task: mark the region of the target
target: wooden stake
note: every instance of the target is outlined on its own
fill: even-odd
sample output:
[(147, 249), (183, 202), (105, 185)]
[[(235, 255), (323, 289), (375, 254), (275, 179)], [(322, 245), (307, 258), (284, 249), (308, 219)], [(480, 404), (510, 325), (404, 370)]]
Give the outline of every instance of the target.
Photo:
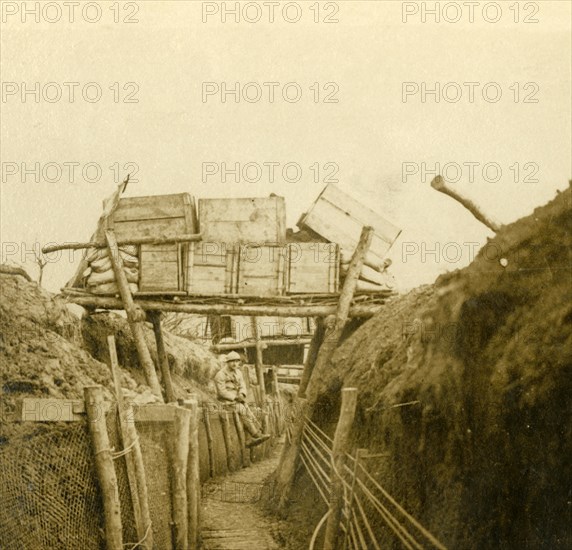
[(263, 406), (266, 401), (266, 390), (264, 380), (263, 350), (263, 346), (261, 342), (259, 329), (256, 317), (252, 316), (251, 319), (251, 323), (253, 327), (253, 332), (255, 340), (256, 354), (256, 358), (255, 362), (257, 379), (260, 390), (260, 397), (261, 401), (258, 405)]
[(190, 442), (189, 437), (192, 412), (187, 409), (175, 406), (173, 449), (173, 520), (175, 532), (175, 548), (182, 550), (188, 550), (188, 511), (187, 488), (187, 477), (189, 450), (189, 446)]
[[(113, 381), (118, 413), (118, 424), (120, 440), (124, 449), (129, 447), (135, 443), (131, 440), (127, 425), (128, 422), (133, 422), (133, 417), (127, 417), (120, 380), (120, 374), (114, 335), (109, 335), (107, 339), (110, 358), (110, 368)], [(134, 514), (135, 530), (139, 541), (145, 536), (146, 528), (141, 513), (141, 508), (138, 488), (137, 483), (135, 461), (132, 450), (125, 455), (125, 460), (131, 499)]]
[(326, 525), (323, 550), (335, 550), (338, 546), (341, 515), (344, 502), (344, 486), (342, 477), (346, 458), (346, 454), (349, 450), (349, 438), (354, 420), (357, 403), (357, 388), (343, 388), (341, 392), (341, 407), (340, 414), (334, 437), (332, 457), (331, 480), (331, 485), (329, 505), (329, 514)]
[(122, 527), (118, 485), (106, 424), (105, 415), (103, 411), (103, 391), (101, 386), (84, 387), (84, 396), (89, 429), (94, 450), (96, 470), (101, 491), (104, 511), (106, 548), (110, 550), (123, 550)]
[(108, 229), (105, 233), (117, 285), (120, 291), (121, 296), (137, 349), (140, 363), (144, 371), (147, 383), (153, 393), (163, 401), (162, 395), (156, 372), (145, 340), (143, 327), (144, 313), (134, 302), (131, 294), (126, 276), (123, 270), (123, 263), (119, 252), (117, 243), (114, 232)]
[[(327, 366), (335, 349), (338, 344), (349, 315), (350, 308), (361, 269), (363, 265), (365, 256), (370, 247), (374, 232), (372, 227), (363, 227), (359, 242), (353, 254), (343, 287), (335, 317), (329, 317), (326, 321), (324, 338), (316, 359), (314, 370), (323, 371)], [(284, 446), (280, 460), (277, 478), (277, 489), (280, 496), (279, 509), (284, 513), (288, 501), (296, 470), (305, 420), (304, 416), (312, 417), (315, 399), (311, 399), (304, 414), (298, 418), (294, 427), (289, 445)], [(305, 393), (309, 393), (311, 386), (311, 378), (308, 374), (308, 388)]]
[(141, 529), (142, 534), (140, 534), (136, 518), (136, 530), (140, 540), (144, 540), (140, 547), (153, 549), (153, 534), (151, 524), (146, 476), (139, 437), (135, 425), (135, 414), (130, 402), (124, 400), (119, 377), (119, 370), (114, 335), (108, 335), (108, 344), (115, 391), (120, 411), (121, 431), (125, 447), (131, 447), (131, 452), (126, 455), (128, 472), (128, 477), (132, 476), (129, 470), (132, 463), (132, 472), (135, 479), (134, 484), (129, 478), (130, 490), (134, 488), (137, 492), (136, 498), (132, 498), (135, 514), (135, 500), (138, 503)]
[(204, 423), (207, 442), (208, 453), (209, 463), (209, 477), (215, 477), (215, 457), (214, 453), (213, 440), (212, 429), (210, 421), (210, 412), (207, 406), (203, 406), (203, 417)]
[(166, 399), (168, 403), (176, 402), (176, 398), (172, 382), (168, 358), (165, 346), (164, 341), (161, 323), (161, 312), (149, 312), (149, 316), (151, 320), (153, 327), (156, 342), (157, 354), (162, 376), (163, 383), (165, 390)]
[(197, 550), (199, 542), (199, 532), (200, 480), (199, 457), (199, 440), (198, 436), (199, 424), (199, 409), (197, 399), (190, 399), (185, 406), (189, 408), (191, 413), (191, 417), (189, 437), (189, 453), (187, 475), (187, 491), (188, 513), (188, 532), (189, 540), (188, 544), (189, 550)]

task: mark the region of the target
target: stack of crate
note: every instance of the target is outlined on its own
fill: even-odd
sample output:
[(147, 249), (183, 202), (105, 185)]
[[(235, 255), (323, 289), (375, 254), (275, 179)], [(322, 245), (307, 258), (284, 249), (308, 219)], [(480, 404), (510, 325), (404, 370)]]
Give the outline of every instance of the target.
[(264, 198), (217, 199), (199, 199), (198, 204), (198, 215), (203, 241), (194, 245), (194, 254), (189, 254), (188, 273), (188, 291), (192, 294), (232, 294), (263, 297), (295, 293), (323, 293), (336, 292), (338, 288), (339, 266), (339, 254), (337, 245), (330, 243), (287, 243), (285, 203), (283, 197), (271, 196)]
[(119, 241), (142, 237), (171, 238), (185, 234), (202, 233), (202, 241), (194, 243), (139, 245), (139, 294), (237, 295), (266, 297), (292, 294), (337, 292), (338, 286), (340, 258), (338, 245), (333, 243), (288, 243), (286, 239), (286, 219), (284, 197), (271, 196), (263, 198), (199, 199), (197, 209), (193, 197), (186, 193), (145, 197), (122, 198), (107, 225), (114, 230)]

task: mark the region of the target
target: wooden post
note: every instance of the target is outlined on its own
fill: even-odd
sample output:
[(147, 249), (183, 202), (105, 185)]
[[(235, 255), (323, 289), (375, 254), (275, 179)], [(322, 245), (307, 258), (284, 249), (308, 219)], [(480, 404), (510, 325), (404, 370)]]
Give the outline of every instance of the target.
[(174, 428), (173, 451), (173, 520), (175, 532), (175, 548), (182, 550), (188, 550), (188, 522), (187, 479), (189, 448), (190, 441), (189, 436), (192, 412), (187, 409), (175, 406), (175, 410), (173, 428)]
[(264, 378), (263, 349), (263, 345), (260, 338), (260, 333), (257, 321), (257, 317), (252, 316), (251, 321), (253, 328), (253, 332), (255, 340), (256, 358), (255, 362), (257, 379), (260, 390), (260, 396), (261, 402), (258, 404), (263, 407), (266, 400), (266, 392)]
[(160, 366), (167, 403), (177, 402), (172, 382), (168, 358), (164, 342), (163, 333), (161, 323), (161, 312), (148, 312), (152, 323), (156, 342), (158, 361)]
[(347, 453), (349, 449), (349, 438), (355, 415), (357, 403), (357, 388), (342, 388), (341, 393), (341, 407), (340, 414), (334, 437), (332, 454), (331, 485), (329, 504), (329, 513), (326, 525), (323, 550), (335, 550), (338, 542), (342, 509), (344, 504), (344, 486), (342, 477)]
[(209, 477), (215, 477), (215, 458), (214, 453), (213, 440), (212, 429), (210, 421), (210, 412), (208, 406), (203, 406), (203, 417), (204, 423), (207, 442), (208, 453), (209, 463)]
[(245, 437), (244, 428), (240, 416), (239, 412), (235, 410), (233, 413), (234, 422), (236, 429), (241, 449), (241, 452), (243, 467), (246, 467), (250, 465), (250, 457), (245, 444)]
[[(127, 424), (129, 422), (133, 422), (133, 417), (127, 416), (120, 379), (120, 374), (114, 335), (108, 335), (107, 339), (110, 358), (110, 368), (112, 376), (117, 404), (118, 425), (120, 438), (123, 448), (130, 448), (135, 445), (139, 445), (138, 440), (132, 440)], [(139, 541), (145, 537), (146, 527), (141, 511), (141, 507), (139, 491), (137, 483), (135, 460), (132, 450), (125, 455), (126, 468), (131, 499), (134, 515), (135, 530)]]
[(233, 469), (233, 466), (231, 456), (231, 446), (229, 430), (228, 412), (225, 410), (220, 410), (219, 415), (226, 452), (227, 464), (227, 468), (230, 473)]
[(199, 546), (199, 517), (200, 495), (199, 443), (198, 433), (199, 429), (199, 409), (197, 400), (193, 398), (186, 403), (186, 407), (190, 410), (191, 414), (189, 438), (189, 448), (187, 475), (188, 528), (188, 546), (189, 550), (197, 550)]
[[(370, 247), (374, 232), (372, 227), (364, 227), (350, 263), (338, 304), (336, 316), (326, 318), (324, 339), (317, 356), (314, 369), (320, 371), (326, 368), (342, 334), (345, 325), (347, 321), (356, 286), (364, 261), (365, 256)], [(283, 512), (287, 504), (296, 469), (305, 420), (304, 416), (312, 417), (314, 400), (310, 399), (305, 412), (297, 420), (293, 430), (289, 445), (284, 446), (278, 467), (277, 484), (277, 491), (280, 496), (279, 509)], [(311, 379), (308, 375), (308, 386), (306, 393), (311, 389)]]
[(323, 341), (325, 331), (323, 318), (318, 317), (316, 323), (316, 328), (311, 341), (310, 346), (300, 381), (298, 392), (298, 396), (302, 398), (305, 397), (307, 387), (316, 362), (320, 347)]
[(123, 264), (118, 247), (114, 232), (108, 229), (105, 233), (115, 277), (135, 342), (140, 362), (145, 374), (147, 383), (150, 387), (152, 392), (163, 401), (162, 395), (156, 372), (144, 336), (143, 323), (145, 316), (144, 312), (134, 303), (126, 276), (123, 270)]
[(271, 367), (272, 388), (272, 393), (279, 397), (278, 375), (277, 377), (277, 367)]
[(106, 549), (111, 550), (123, 550), (122, 528), (119, 495), (117, 480), (106, 424), (105, 415), (103, 407), (103, 391), (101, 386), (84, 387), (85, 405), (90, 433), (95, 457), (95, 464), (103, 501), (105, 528)]

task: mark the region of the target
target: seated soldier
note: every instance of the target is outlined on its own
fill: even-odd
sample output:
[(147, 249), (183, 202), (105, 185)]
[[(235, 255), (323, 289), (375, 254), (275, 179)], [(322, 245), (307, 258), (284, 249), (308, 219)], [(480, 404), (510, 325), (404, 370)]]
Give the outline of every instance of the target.
[(246, 403), (246, 387), (240, 367), (241, 359), (239, 354), (232, 350), (225, 358), (226, 364), (217, 373), (214, 378), (218, 398), (224, 405), (237, 410), (240, 416), (245, 430), (252, 438), (246, 445), (250, 447), (258, 445), (269, 439), (270, 435), (262, 433), (260, 425), (252, 412)]

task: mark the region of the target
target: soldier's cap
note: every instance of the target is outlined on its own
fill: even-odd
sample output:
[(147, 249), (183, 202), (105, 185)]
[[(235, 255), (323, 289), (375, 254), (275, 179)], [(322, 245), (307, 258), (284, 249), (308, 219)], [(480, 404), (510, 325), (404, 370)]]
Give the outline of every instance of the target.
[(227, 362), (236, 360), (240, 361), (241, 359), (240, 355), (237, 352), (233, 351), (232, 351), (226, 356), (225, 361)]

